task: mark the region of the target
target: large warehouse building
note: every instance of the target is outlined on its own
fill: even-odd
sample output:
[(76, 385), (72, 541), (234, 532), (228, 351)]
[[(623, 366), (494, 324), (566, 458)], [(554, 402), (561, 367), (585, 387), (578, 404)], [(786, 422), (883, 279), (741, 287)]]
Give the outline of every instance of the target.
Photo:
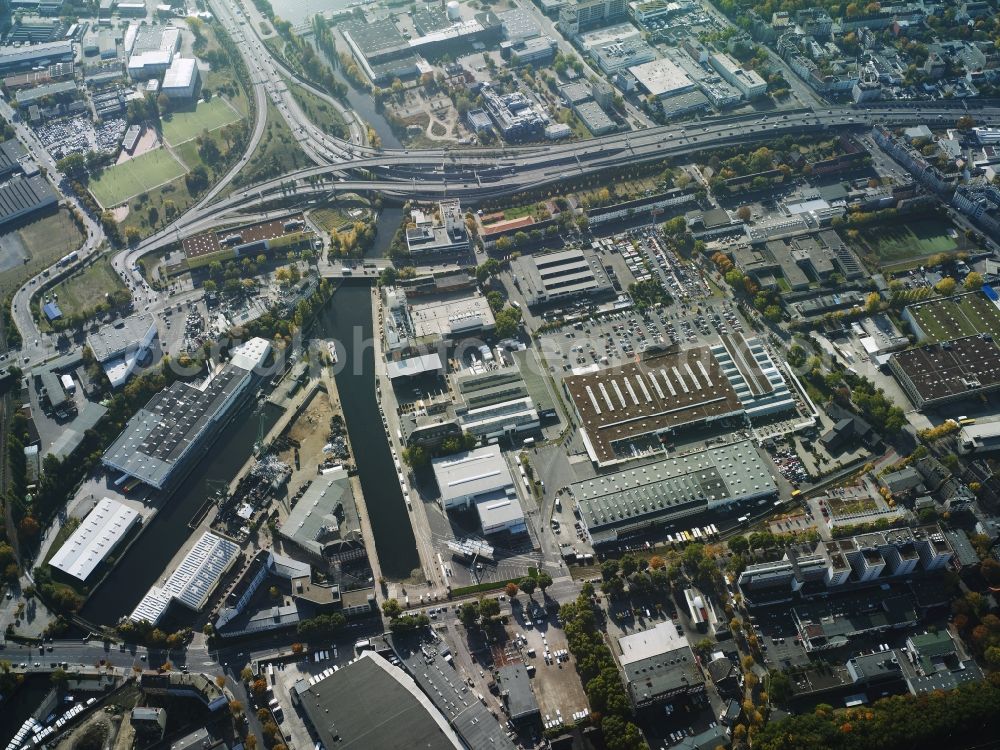
[(141, 522), (138, 512), (120, 502), (104, 497), (84, 519), (72, 534), (49, 560), (49, 565), (82, 582), (86, 581), (93, 572), (121, 542), (133, 527)]
[(748, 502), (776, 495), (777, 488), (766, 464), (751, 441), (745, 440), (678, 457), (665, 459), (631, 469), (599, 476), (572, 484), (569, 489), (584, 527), (595, 545), (612, 543), (624, 537), (686, 516), (740, 502)]
[(515, 286), (525, 298), (529, 306), (541, 305), (569, 298), (585, 296), (596, 297), (613, 294), (613, 287), (601, 263), (592, 251), (578, 248), (564, 250), (536, 255), (524, 255), (512, 261), (512, 275)]
[(651, 629), (630, 634), (619, 638), (618, 644), (621, 652), (619, 658), (628, 691), (634, 707), (638, 709), (705, 691), (705, 681), (695, 656), (685, 635), (678, 633), (673, 622), (660, 622)]
[(57, 204), (58, 197), (45, 178), (40, 175), (29, 177), (18, 175), (12, 178), (0, 188), (0, 227)]
[(708, 347), (701, 346), (680, 352), (671, 352), (648, 357), (640, 361), (568, 377), (562, 383), (576, 411), (585, 445), (592, 461), (601, 466), (614, 464), (634, 457), (636, 444), (642, 442), (652, 443), (679, 428), (731, 419), (743, 420), (743, 408), (738, 396)]
[(230, 362), (201, 385), (178, 381), (158, 393), (129, 420), (125, 428), (104, 454), (102, 462), (108, 470), (129, 476), (157, 489), (162, 489), (185, 473), (193, 460), (202, 455), (236, 407), (251, 390), (258, 377), (255, 371), (262, 366), (270, 351), (270, 342), (261, 338), (254, 338), (233, 350)]
[(146, 621), (155, 625), (160, 621), (172, 603), (176, 601), (196, 612), (201, 610), (222, 578), (234, 565), (242, 553), (240, 546), (211, 532), (206, 531), (181, 561), (162, 586), (152, 586), (128, 618), (135, 622)]
[(584, 442), (592, 461), (599, 466), (608, 466), (634, 458), (667, 441), (676, 431), (732, 419), (742, 425), (747, 421), (794, 409), (795, 401), (781, 372), (760, 339), (728, 335), (712, 346), (699, 346), (680, 351), (673, 348), (646, 352), (639, 361), (572, 375), (563, 380), (563, 386), (578, 417)]
[(339, 669), (333, 668), (302, 681), (292, 692), (293, 700), (300, 708), (305, 721), (318, 741), (317, 745), (328, 748), (382, 748), (389, 749), (419, 748), (430, 750), (460, 750), (465, 746), (447, 720), (402, 669), (391, 664), (373, 651), (365, 651), (358, 659)]
[(1000, 389), (1000, 349), (991, 335), (976, 335), (927, 345), (893, 354), (889, 359), (889, 367), (908, 396), (918, 409), (931, 408), (967, 398), (976, 398)]

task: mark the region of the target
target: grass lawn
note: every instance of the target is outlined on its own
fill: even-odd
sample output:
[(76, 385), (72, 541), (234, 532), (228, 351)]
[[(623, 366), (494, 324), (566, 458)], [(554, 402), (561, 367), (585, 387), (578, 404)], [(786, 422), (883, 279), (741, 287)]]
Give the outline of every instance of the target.
[(326, 134), (346, 139), (350, 136), (350, 132), (346, 122), (332, 105), (308, 91), (298, 84), (287, 82), (288, 87), (294, 98), (311, 122), (321, 129)]
[(106, 208), (118, 205), (153, 188), (175, 180), (186, 173), (186, 168), (165, 149), (159, 148), (105, 170), (98, 179), (91, 182), (89, 186), (92, 193), (99, 203)]
[(348, 211), (363, 207), (351, 205), (348, 206), (329, 206), (311, 211), (309, 217), (317, 226), (329, 233), (336, 232), (343, 226), (365, 218), (369, 213), (366, 207), (363, 209), (365, 213), (356, 219), (351, 217)]
[(4, 236), (3, 242), (17, 245), (27, 259), (27, 263), (21, 263), (0, 273), (0, 298), (6, 299), (31, 277), (50, 266), (60, 258), (82, 246), (84, 238), (67, 210), (61, 209), (26, 224)]
[(268, 105), (267, 124), (262, 138), (250, 160), (219, 197), (223, 197), (241, 186), (276, 177), (287, 172), (313, 165), (299, 147), (291, 131), (273, 104), (269, 100)]
[(989, 333), (996, 337), (1000, 336), (1000, 311), (980, 293), (972, 293), (937, 299), (909, 307), (910, 311), (929, 341), (941, 341), (983, 333)]
[(947, 232), (949, 225), (937, 219), (925, 219), (891, 226), (866, 228), (861, 233), (861, 241), (867, 245), (882, 262), (902, 261), (961, 249), (964, 245), (964, 239), (960, 235), (956, 238), (950, 237)]
[(103, 258), (90, 264), (87, 268), (53, 287), (50, 291), (58, 295), (59, 306), (65, 315), (88, 311), (104, 300), (106, 294), (126, 288), (119, 277), (112, 268), (109, 258)]
[(199, 101), (194, 110), (174, 112), (162, 121), (162, 129), (164, 138), (169, 145), (174, 146), (194, 139), (205, 131), (213, 131), (241, 119), (241, 115), (221, 97), (215, 97), (207, 102)]

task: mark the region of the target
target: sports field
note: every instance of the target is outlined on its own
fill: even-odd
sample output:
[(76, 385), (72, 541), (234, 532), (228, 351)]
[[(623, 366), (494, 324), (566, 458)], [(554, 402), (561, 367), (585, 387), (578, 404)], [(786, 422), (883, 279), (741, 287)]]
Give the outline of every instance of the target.
[(865, 228), (860, 237), (874, 252), (882, 262), (890, 263), (928, 256), (936, 253), (951, 252), (960, 249), (961, 241), (950, 236), (947, 231), (948, 226), (936, 219), (926, 219), (890, 226)]
[(158, 148), (122, 163), (106, 169), (97, 180), (91, 181), (89, 186), (93, 195), (103, 207), (108, 208), (121, 204), (133, 197), (184, 175), (187, 169), (165, 149)]
[(175, 146), (195, 138), (206, 130), (210, 132), (242, 118), (224, 99), (217, 97), (205, 102), (199, 100), (195, 110), (174, 112), (162, 122), (162, 130), (164, 138), (170, 145)]
[(913, 305), (908, 308), (923, 331), (928, 341), (943, 341), (983, 333), (991, 334), (1000, 341), (1000, 310), (980, 292), (975, 292), (937, 299)]

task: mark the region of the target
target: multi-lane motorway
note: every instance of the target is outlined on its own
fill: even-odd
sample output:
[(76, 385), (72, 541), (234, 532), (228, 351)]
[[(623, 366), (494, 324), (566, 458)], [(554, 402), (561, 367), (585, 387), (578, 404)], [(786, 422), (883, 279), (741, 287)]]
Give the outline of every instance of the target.
[[(457, 197), (469, 203), (627, 165), (682, 156), (708, 148), (757, 141), (816, 130), (864, 130), (879, 122), (890, 126), (923, 123), (951, 125), (968, 111), (962, 103), (935, 106), (909, 103), (882, 103), (866, 109), (839, 106), (779, 111), (770, 114), (720, 117), (685, 125), (671, 125), (626, 132), (573, 143), (518, 147), (409, 150), (380, 150), (365, 144), (363, 123), (343, 105), (308, 84), (299, 83), (338, 108), (350, 124), (350, 141), (327, 135), (307, 119), (285, 83), (295, 75), (273, 57), (258, 35), (259, 18), (255, 10), (236, 6), (233, 0), (210, 0), (210, 7), (234, 40), (252, 77), (256, 115), (247, 150), (221, 181), (178, 219), (137, 246), (115, 254), (112, 264), (123, 279), (135, 286), (134, 270), (139, 257), (162, 249), (186, 237), (281, 202), (305, 207), (342, 192), (378, 193), (399, 199)], [(248, 162), (266, 130), (269, 103), (289, 125), (301, 148), (317, 164), (234, 191), (223, 199), (218, 197)], [(28, 348), (39, 338), (27, 304), (39, 280), (34, 279), (16, 294), (14, 319)], [(1000, 106), (975, 110), (975, 117), (980, 124), (1000, 124)], [(155, 312), (166, 303), (156, 292), (141, 284), (141, 301)], [(31, 363), (47, 355), (45, 346), (24, 353)], [(98, 227), (88, 242), (93, 248), (102, 238)]]

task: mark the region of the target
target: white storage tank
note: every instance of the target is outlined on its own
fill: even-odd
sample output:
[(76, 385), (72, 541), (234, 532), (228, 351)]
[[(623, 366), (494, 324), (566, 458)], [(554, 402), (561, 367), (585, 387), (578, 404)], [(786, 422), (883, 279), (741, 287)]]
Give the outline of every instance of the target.
[(458, 0), (450, 0), (447, 4), (447, 15), (449, 20), (454, 21), (460, 21), (461, 19), (460, 6)]

